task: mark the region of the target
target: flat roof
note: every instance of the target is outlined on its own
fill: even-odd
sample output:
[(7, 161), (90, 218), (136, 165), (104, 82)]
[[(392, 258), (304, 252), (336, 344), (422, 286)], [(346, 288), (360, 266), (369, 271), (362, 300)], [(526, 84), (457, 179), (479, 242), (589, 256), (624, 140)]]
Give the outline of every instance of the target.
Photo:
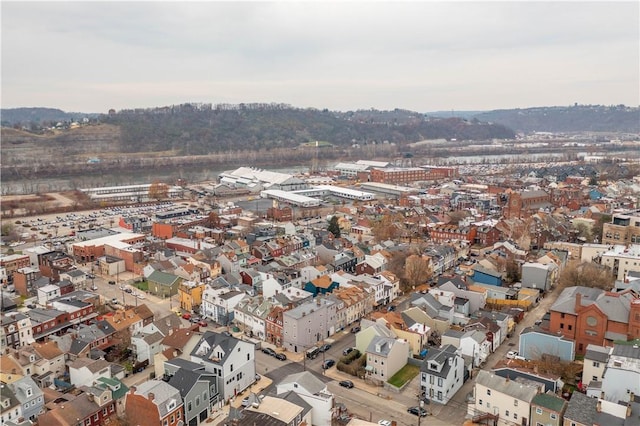
[(118, 245), (122, 248), (122, 243), (126, 240), (138, 238), (145, 238), (145, 234), (131, 233), (121, 233), (119, 234), (111, 235), (95, 239), (77, 242), (72, 244), (74, 246), (81, 247), (106, 245), (106, 244), (115, 246)]

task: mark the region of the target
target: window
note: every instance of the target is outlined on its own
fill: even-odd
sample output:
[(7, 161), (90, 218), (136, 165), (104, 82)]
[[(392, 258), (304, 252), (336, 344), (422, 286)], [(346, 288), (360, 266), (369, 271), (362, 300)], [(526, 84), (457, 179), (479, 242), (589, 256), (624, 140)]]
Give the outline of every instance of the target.
[(192, 403), (190, 402), (188, 402), (188, 411), (192, 411)]
[(551, 413), (550, 416), (550, 417), (552, 420), (556, 420), (557, 419), (557, 415), (555, 413)]
[(94, 421), (98, 421), (99, 419), (99, 414), (96, 413), (94, 416)]
[(600, 363), (596, 361), (593, 361), (593, 367), (599, 368), (600, 367)]
[(177, 411), (177, 419), (180, 419), (181, 417), (181, 411), (179, 411), (181, 410)]
[(509, 410), (506, 410), (505, 412), (505, 416), (508, 417), (509, 417)]
[(486, 408), (491, 408), (491, 405), (488, 401), (486, 405), (488, 407)]
[(518, 416), (516, 412), (514, 412), (513, 415), (514, 420), (517, 420)]
[(592, 376), (592, 381), (598, 381), (598, 377), (596, 376)]
[(442, 378), (438, 378), (438, 386), (441, 387), (443, 386), (443, 380)]
[(560, 329), (564, 329), (564, 323), (560, 323)]
[(85, 426), (90, 426), (91, 422), (91, 421), (90, 419), (86, 419), (85, 422)]
[(538, 407), (536, 409), (536, 413), (537, 415), (541, 415), (542, 413), (542, 409)]
[(572, 330), (572, 326), (570, 323), (568, 326), (568, 330), (571, 331)]
[(103, 410), (103, 415), (106, 416), (107, 414), (107, 410), (105, 407)]
[(163, 426), (168, 426), (168, 421), (166, 418), (163, 422)]
[(514, 398), (514, 406), (518, 406), (518, 400), (515, 400)]
[(175, 418), (173, 414), (171, 415), (169, 420), (172, 425), (175, 421)]
[(434, 376), (429, 376), (429, 382), (430, 384), (434, 384)]
[(439, 391), (437, 393), (437, 398), (438, 400), (442, 400), (442, 393), (443, 392)]
[(487, 389), (487, 395), (491, 395), (491, 390), (489, 389)]
[(247, 359), (249, 362), (250, 358), (250, 353), (248, 353), (247, 355)]
[(195, 401), (196, 406), (199, 406), (200, 404), (200, 397), (198, 396), (196, 396)]

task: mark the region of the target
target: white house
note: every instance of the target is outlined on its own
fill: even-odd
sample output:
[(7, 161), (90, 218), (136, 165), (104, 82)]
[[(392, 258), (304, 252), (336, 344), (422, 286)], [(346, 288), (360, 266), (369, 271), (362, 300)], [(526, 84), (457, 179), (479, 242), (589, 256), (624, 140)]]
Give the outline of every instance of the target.
[(472, 358), (473, 362), (472, 366), (477, 367), (484, 363), (491, 352), (491, 343), (487, 338), (485, 333), (477, 330), (471, 330), (464, 332), (453, 330), (448, 330), (441, 336), (441, 345), (452, 345), (461, 350), (461, 354)]
[(205, 317), (210, 318), (217, 323), (223, 325), (228, 325), (233, 319), (233, 311), (235, 307), (247, 294), (227, 287), (214, 287), (208, 284), (203, 293), (201, 308), (201, 314)]
[(53, 284), (49, 284), (44, 286), (37, 289), (38, 304), (42, 306), (46, 306), (51, 301), (61, 296), (61, 292), (59, 286)]
[(640, 346), (637, 345), (615, 344), (607, 363), (602, 382), (602, 390), (606, 400), (616, 402), (628, 399), (630, 394), (640, 395)]
[(84, 386), (92, 386), (99, 377), (112, 378), (111, 372), (110, 363), (101, 359), (95, 360), (85, 357), (80, 357), (68, 365), (71, 384), (77, 387)]
[(544, 384), (535, 384), (530, 381), (522, 381), (505, 378), (484, 370), (480, 370), (477, 375), (474, 393), (475, 397), (474, 401), (470, 406), (471, 415), (477, 415), (483, 412), (497, 420), (501, 420), (499, 424), (514, 424), (529, 425), (530, 411), (531, 402), (536, 395), (544, 392)]
[(447, 404), (462, 386), (464, 382), (464, 360), (461, 353), (461, 350), (449, 344), (438, 348), (429, 349), (421, 367), (421, 390), (429, 400), (443, 404)]
[(582, 384), (590, 387), (592, 383), (596, 388), (594, 396), (599, 397), (601, 390), (601, 383), (603, 379), (605, 370), (609, 359), (610, 354), (613, 349), (612, 347), (605, 347), (589, 344), (586, 349), (584, 360), (582, 376)]
[(277, 394), (281, 395), (289, 391), (293, 391), (312, 407), (312, 425), (316, 426), (331, 425), (331, 416), (334, 403), (334, 396), (328, 390), (326, 384), (309, 372), (305, 371), (300, 373), (291, 374), (285, 377), (277, 386)]
[(148, 361), (150, 365), (154, 365), (154, 359), (155, 355), (163, 350), (163, 346), (161, 343), (164, 337), (161, 333), (157, 332), (149, 334), (137, 334), (131, 337), (131, 344), (137, 362), (141, 362)]
[(206, 371), (212, 373), (218, 377), (218, 388), (221, 398), (226, 401), (251, 386), (255, 380), (255, 346), (251, 343), (240, 340), (223, 334), (207, 331), (198, 342), (190, 354), (190, 361), (204, 365)]

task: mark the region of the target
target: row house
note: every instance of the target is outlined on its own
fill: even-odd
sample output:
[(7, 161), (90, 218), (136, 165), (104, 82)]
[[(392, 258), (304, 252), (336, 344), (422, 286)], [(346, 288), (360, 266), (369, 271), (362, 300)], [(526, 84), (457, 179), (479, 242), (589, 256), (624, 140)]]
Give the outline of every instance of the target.
[(344, 329), (349, 325), (365, 317), (371, 312), (374, 305), (374, 294), (372, 290), (363, 286), (351, 285), (346, 287), (338, 288), (329, 297), (336, 302), (336, 329)]
[(407, 342), (413, 355), (419, 355), (427, 345), (431, 334), (431, 328), (425, 322), (421, 322), (417, 319), (403, 313), (391, 312), (384, 313), (378, 312), (373, 312), (372, 317), (378, 324), (383, 325), (392, 331), (394, 336)]
[(52, 384), (52, 378), (58, 377), (65, 372), (65, 354), (58, 346), (57, 342), (53, 341), (48, 341), (44, 343), (34, 343), (32, 346), (36, 354), (42, 358), (43, 362), (43, 372), (38, 376), (33, 378), (35, 379), (41, 388), (47, 387)]
[(126, 396), (126, 418), (131, 424), (142, 425), (151, 425), (174, 426), (183, 425), (185, 417), (184, 403), (178, 389), (161, 380), (149, 380), (137, 386), (132, 386)]
[(472, 359), (471, 367), (474, 368), (481, 366), (487, 359), (491, 353), (492, 345), (485, 333), (476, 330), (472, 330), (465, 332), (450, 329), (443, 334), (441, 340), (442, 345), (446, 345), (448, 344), (460, 349), (462, 354)]
[[(7, 384), (5, 386), (13, 395), (21, 407), (19, 417), (15, 418), (16, 421), (21, 417), (32, 422), (40, 421), (40, 417), (44, 412), (44, 395), (42, 390), (36, 384), (31, 377), (26, 376), (18, 380)], [(2, 394), (4, 398), (4, 388)]]
[(443, 243), (453, 241), (465, 241), (472, 245), (475, 241), (477, 232), (477, 227), (473, 226), (469, 226), (461, 227), (457, 225), (437, 225), (434, 227), (430, 228), (429, 233), (430, 240), (436, 243)]
[(282, 347), (283, 343), (283, 314), (285, 309), (280, 306), (274, 306), (268, 314), (265, 323), (265, 328), (266, 332), (265, 341), (274, 345), (278, 347)]
[(222, 268), (220, 264), (217, 260), (207, 258), (204, 251), (200, 251), (185, 259), (187, 262), (199, 268), (204, 271), (206, 271), (202, 273), (208, 277), (206, 278), (216, 278), (222, 274)]
[(210, 276), (210, 269), (202, 266), (198, 264), (190, 263), (186, 263), (181, 265), (174, 269), (173, 273), (177, 276), (183, 278), (184, 280), (197, 282), (198, 283), (205, 282)]
[(212, 283), (207, 284), (203, 294), (203, 298), (200, 312), (204, 317), (209, 318), (218, 324), (223, 325), (229, 325), (233, 320), (233, 311), (236, 306), (242, 299), (246, 297), (245, 293), (232, 289), (224, 279), (219, 278)]
[(457, 251), (453, 246), (440, 244), (428, 247), (424, 252), (424, 255), (430, 259), (430, 264), (432, 273), (435, 277), (441, 275), (446, 271), (454, 267), (458, 258)]
[(104, 359), (94, 359), (87, 357), (80, 357), (68, 363), (69, 379), (71, 384), (77, 387), (90, 386), (100, 378), (112, 378), (112, 364)]
[(26, 346), (34, 343), (33, 328), (30, 317), (21, 313), (13, 313), (11, 314), (2, 314), (0, 317), (0, 347), (5, 348), (16, 348)]
[(474, 331), (479, 331), (485, 334), (487, 341), (491, 343), (491, 352), (495, 352), (495, 351), (505, 339), (505, 336), (503, 336), (501, 327), (493, 320), (485, 317), (471, 319), (463, 328), (463, 332)]
[(178, 287), (178, 292), (180, 307), (183, 310), (189, 312), (199, 312), (203, 297), (204, 290), (207, 286), (203, 283), (198, 281), (182, 281)]
[(22, 296), (30, 297), (37, 295), (37, 288), (50, 283), (50, 279), (46, 277), (43, 277), (38, 267), (28, 266), (30, 267), (25, 267), (18, 270), (13, 274), (13, 282), (16, 293)]
[(367, 361), (365, 369), (368, 379), (378, 383), (382, 383), (386, 382), (401, 369), (406, 365), (411, 352), (409, 345), (406, 341), (400, 339), (375, 336), (369, 344), (365, 352)]
[(187, 365), (182, 365), (174, 372), (169, 376), (167, 383), (177, 389), (180, 393), (184, 405), (185, 419), (185, 424), (196, 426), (209, 421), (210, 416), (215, 412), (218, 406), (219, 394), (217, 390), (217, 377), (213, 374), (206, 372), (202, 366), (190, 364), (191, 368)]
[(276, 259), (275, 258), (275, 262), (283, 268), (286, 269), (298, 269), (313, 265), (318, 262), (318, 255), (314, 251), (306, 249), (302, 249), (295, 253), (292, 253), (288, 255), (284, 255)]
[(615, 340), (630, 340), (640, 338), (640, 300), (630, 290), (619, 293), (612, 293), (599, 289), (578, 286), (565, 288), (550, 309), (549, 332), (558, 333), (576, 342), (576, 354), (583, 355), (588, 345), (612, 346)]
[(38, 423), (54, 426), (72, 425), (85, 426), (96, 426), (107, 424), (116, 417), (116, 412), (115, 403), (112, 399), (110, 392), (97, 388), (92, 387), (91, 390), (98, 394), (86, 393), (80, 393), (76, 395), (69, 393), (64, 394), (60, 392), (54, 391), (55, 396), (51, 402), (47, 403), (49, 410), (38, 418)]
[(365, 259), (361, 262), (356, 265), (356, 269), (355, 273), (358, 275), (366, 274), (369, 275), (376, 275), (382, 272), (386, 269), (388, 263), (387, 259), (383, 254), (378, 252), (373, 255), (365, 255)]
[(307, 349), (320, 343), (332, 335), (336, 332), (335, 324), (336, 320), (337, 308), (334, 301), (320, 297), (316, 297), (314, 301), (305, 303), (284, 312), (283, 319), (283, 346), (287, 351), (298, 353), (305, 352)]
[(251, 338), (256, 338), (264, 341), (266, 337), (266, 318), (271, 311), (274, 305), (271, 301), (260, 296), (252, 298), (245, 298), (236, 305), (234, 309), (234, 322), (243, 332), (243, 333)]
[(421, 392), (428, 399), (441, 404), (447, 404), (455, 395), (462, 386), (464, 382), (464, 377), (465, 363), (460, 349), (450, 344), (444, 344), (439, 348), (431, 348), (422, 362), (420, 380)]
[(21, 268), (25, 268), (31, 266), (30, 262), (30, 258), (28, 255), (20, 254), (13, 254), (9, 255), (4, 255), (0, 256), (0, 267), (5, 269), (8, 282), (11, 283), (13, 282), (13, 274)]

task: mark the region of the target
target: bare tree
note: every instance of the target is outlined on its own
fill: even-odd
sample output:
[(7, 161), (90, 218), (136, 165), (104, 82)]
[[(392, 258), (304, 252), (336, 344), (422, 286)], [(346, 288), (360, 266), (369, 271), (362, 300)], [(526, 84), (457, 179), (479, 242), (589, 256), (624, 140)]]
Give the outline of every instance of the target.
[(594, 287), (604, 289), (609, 289), (613, 286), (614, 278), (610, 269), (604, 266), (590, 262), (586, 262), (572, 261), (566, 266), (560, 274), (558, 280), (558, 286), (562, 288), (576, 286)]
[(413, 287), (424, 283), (431, 277), (432, 273), (429, 260), (427, 257), (419, 255), (412, 255), (406, 258), (404, 269), (405, 274), (404, 274), (407, 284), (408, 285)]

